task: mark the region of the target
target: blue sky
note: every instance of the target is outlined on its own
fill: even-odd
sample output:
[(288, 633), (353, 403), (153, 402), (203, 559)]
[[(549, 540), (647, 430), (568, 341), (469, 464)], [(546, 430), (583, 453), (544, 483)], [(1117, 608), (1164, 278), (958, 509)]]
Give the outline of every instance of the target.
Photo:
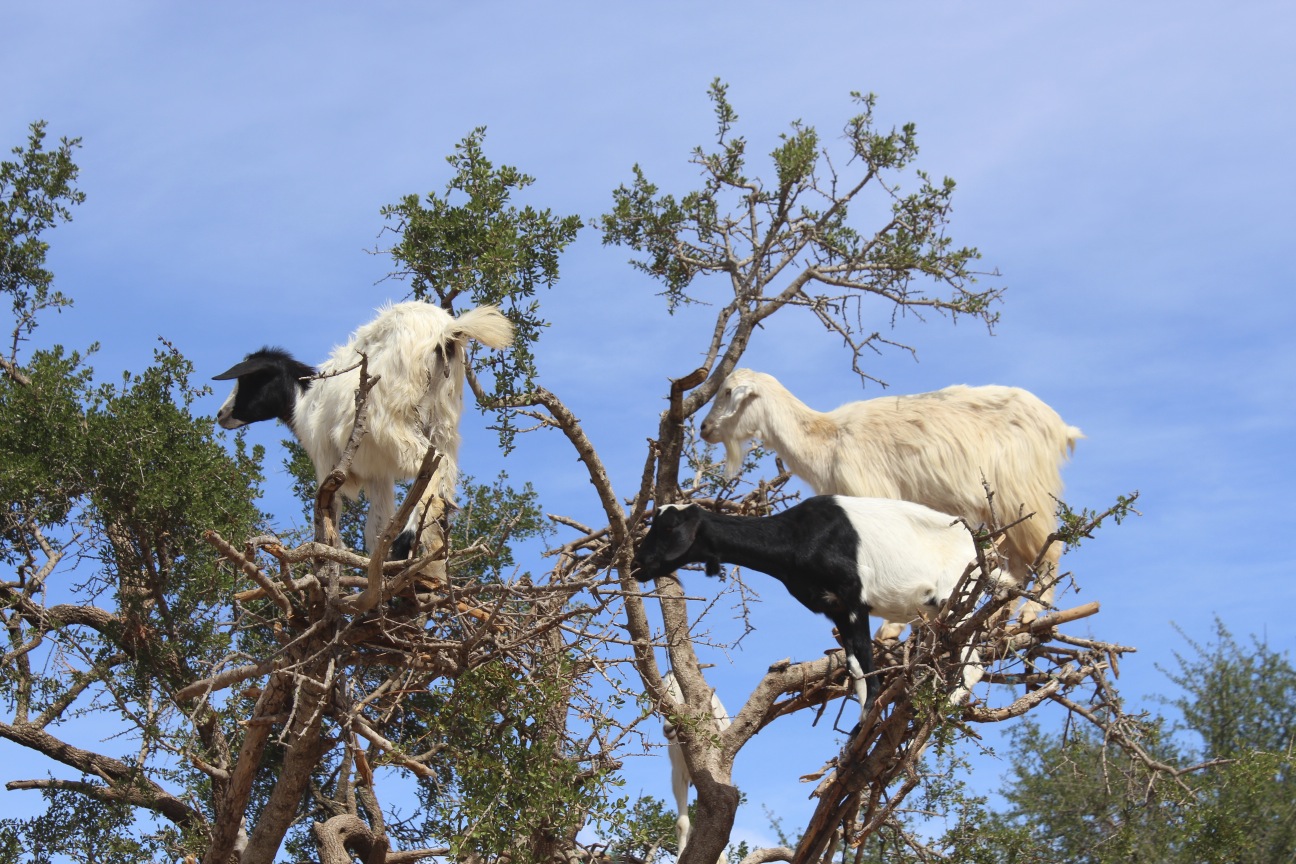
[[(473, 127), (487, 126), (486, 155), (536, 176), (525, 202), (589, 218), (604, 212), (636, 162), (666, 191), (687, 192), (696, 178), (687, 154), (713, 134), (707, 83), (723, 77), (753, 154), (766, 153), (794, 118), (816, 126), (832, 147), (856, 90), (876, 92), (882, 124), (917, 123), (921, 169), (958, 180), (951, 236), (979, 248), (1008, 291), (994, 336), (970, 321), (902, 321), (894, 335), (918, 349), (873, 357), (869, 372), (891, 386), (861, 388), (839, 344), (794, 309), (753, 340), (746, 363), (775, 375), (813, 407), (964, 382), (1026, 386), (1087, 433), (1064, 475), (1071, 504), (1099, 508), (1138, 488), (1143, 516), (1107, 530), (1063, 561), (1103, 611), (1071, 631), (1139, 647), (1119, 682), (1133, 700), (1167, 686), (1156, 668), (1184, 646), (1171, 623), (1204, 640), (1217, 613), (1240, 636), (1255, 632), (1280, 651), (1296, 648), (1288, 613), (1296, 598), (1288, 496), (1296, 419), (1292, 227), (1296, 14), (1287, 3), (1137, 5), (1110, 2), (1006, 3), (312, 4), (2, 3), (0, 147), (23, 143), (28, 122), (44, 117), (53, 136), (79, 136), (84, 205), (50, 237), (57, 282), (77, 306), (44, 322), (39, 338), (75, 346), (102, 342), (95, 365), (102, 378), (145, 366), (162, 334), (210, 375), (267, 341), (316, 363), (404, 285), (387, 280), (379, 208), (403, 195), (444, 189), (447, 153)], [(575, 408), (624, 493), (631, 493), (668, 379), (692, 370), (713, 320), (707, 309), (669, 317), (655, 286), (587, 228), (563, 259), (560, 285), (540, 298), (551, 326), (540, 349), (541, 381)], [(792, 719), (762, 732), (739, 760), (735, 777), (750, 799), (737, 828), (756, 843), (769, 839), (763, 805), (797, 826), (809, 790), (795, 779), (836, 750), (832, 732)], [(830, 644), (827, 627), (760, 578), (755, 637), (710, 658), (722, 699), (734, 708), (769, 661), (815, 656)], [(564, 442), (532, 436), (505, 462), (479, 417), (466, 419), (463, 470), (487, 478), (501, 468), (536, 485), (547, 511), (594, 519), (598, 506)], [(631, 765), (631, 791), (669, 795), (661, 751)], [(6, 744), (0, 781), (41, 772)], [(1003, 764), (981, 760), (977, 782), (992, 789)], [(289, 482), (273, 471), (266, 505), (283, 500)], [(263, 424), (250, 437), (273, 446), (285, 432)], [(4, 811), (23, 807), (22, 793), (4, 793)], [(717, 590), (697, 577), (691, 594)], [(224, 391), (202, 406), (214, 415)]]

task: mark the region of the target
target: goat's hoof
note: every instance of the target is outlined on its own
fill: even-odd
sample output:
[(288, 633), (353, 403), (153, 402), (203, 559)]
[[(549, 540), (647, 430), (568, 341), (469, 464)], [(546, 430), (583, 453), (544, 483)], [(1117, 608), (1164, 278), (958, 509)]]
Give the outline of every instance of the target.
[(388, 560), (404, 560), (409, 558), (412, 551), (414, 540), (414, 532), (407, 529), (401, 532), (393, 542), (389, 551)]

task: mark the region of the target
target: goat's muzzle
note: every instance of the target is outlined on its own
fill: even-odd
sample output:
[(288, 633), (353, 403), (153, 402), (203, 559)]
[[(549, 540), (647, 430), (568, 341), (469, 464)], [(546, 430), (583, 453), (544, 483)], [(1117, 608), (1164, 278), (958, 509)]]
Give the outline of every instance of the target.
[(232, 410), (223, 407), (218, 413), (216, 419), (217, 423), (220, 427), (228, 430), (232, 430), (247, 425), (245, 421), (239, 420), (232, 416)]

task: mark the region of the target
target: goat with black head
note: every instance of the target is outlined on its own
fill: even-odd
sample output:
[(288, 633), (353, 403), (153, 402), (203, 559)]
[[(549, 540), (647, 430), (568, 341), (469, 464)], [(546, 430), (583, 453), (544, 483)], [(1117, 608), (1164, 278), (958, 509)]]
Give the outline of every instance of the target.
[[(467, 341), (474, 340), (492, 348), (505, 348), (513, 338), (513, 325), (495, 307), (483, 306), (456, 316), (424, 302), (410, 302), (382, 307), (376, 319), (363, 326), (316, 371), (280, 349), (267, 348), (253, 353), (214, 380), (237, 379), (234, 389), (217, 414), (218, 424), (227, 429), (276, 418), (289, 426), (312, 460), (320, 482), (336, 467), (353, 429), (360, 356), (366, 357), (369, 374), (378, 379), (369, 397), (369, 429), (353, 456), (341, 495), (354, 499), (363, 490), (371, 503), (365, 527), (365, 543), (370, 550), (395, 512), (394, 484), (415, 477), (428, 447), (435, 446), (442, 458), (428, 493), (452, 501), (456, 480)], [(426, 499), (414, 512), (392, 546), (392, 557), (407, 558), (425, 521)]]
[[(830, 618), (839, 630), (863, 718), (867, 716), (881, 688), (874, 673), (869, 617), (872, 613), (896, 622), (934, 616), (954, 591), (977, 553), (970, 534), (960, 520), (915, 503), (891, 499), (815, 496), (768, 518), (717, 514), (695, 504), (658, 507), (652, 526), (634, 555), (632, 572), (641, 583), (663, 577), (688, 564), (703, 563), (708, 576), (718, 576), (723, 562), (773, 575), (806, 608)], [(963, 701), (982, 674), (974, 648), (965, 651), (963, 681), (950, 700)]]

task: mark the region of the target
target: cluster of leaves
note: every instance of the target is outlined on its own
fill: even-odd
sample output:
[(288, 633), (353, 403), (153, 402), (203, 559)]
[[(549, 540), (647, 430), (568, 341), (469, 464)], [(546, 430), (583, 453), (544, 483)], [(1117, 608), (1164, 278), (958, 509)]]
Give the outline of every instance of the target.
[(450, 545), (452, 549), (480, 548), (482, 552), (457, 561), (454, 566), (455, 579), (467, 582), (498, 582), (507, 577), (516, 566), (515, 549), (517, 544), (533, 540), (543, 540), (554, 535), (554, 529), (540, 507), (537, 493), (529, 481), (518, 490), (509, 484), (507, 473), (502, 472), (489, 484), (477, 482), (472, 475), (461, 475), (457, 498), (457, 509), (450, 528)]
[[(709, 90), (717, 121), (716, 150), (694, 149), (692, 159), (704, 176), (701, 188), (679, 197), (660, 191), (636, 164), (633, 184), (615, 189), (613, 209), (600, 220), (604, 243), (627, 246), (643, 255), (629, 264), (662, 282), (670, 311), (699, 299), (688, 291), (698, 275), (727, 274), (736, 301), (732, 309), (764, 318), (786, 304), (810, 306), (828, 328), (846, 336), (856, 351), (881, 338), (876, 334), (855, 341), (860, 300), (869, 295), (885, 298), (902, 309), (929, 307), (954, 315), (973, 314), (992, 326), (998, 317), (991, 309), (1001, 291), (971, 289), (978, 275), (971, 267), (981, 256), (974, 247), (954, 247), (945, 233), (956, 183), (948, 177), (937, 183), (918, 170), (919, 190), (904, 196), (888, 177), (907, 168), (918, 153), (914, 125), (879, 131), (874, 119), (875, 96), (851, 94), (861, 111), (844, 125), (853, 160), (863, 164), (862, 176), (848, 183), (839, 174), (814, 128), (796, 121), (769, 155), (776, 174), (772, 186), (747, 173), (747, 141), (731, 132), (738, 118), (727, 97), (727, 86), (717, 79)], [(877, 188), (891, 209), (891, 219), (877, 232), (864, 234), (854, 225), (852, 210), (865, 188)], [(953, 289), (946, 299), (927, 294), (919, 279)], [(789, 284), (780, 292), (768, 290), (782, 279)]]
[(533, 348), (547, 322), (540, 316), (537, 287), (549, 287), (557, 280), (559, 255), (574, 239), (583, 222), (576, 216), (557, 217), (549, 210), (511, 204), (513, 194), (533, 184), (535, 179), (506, 164), (497, 168), (483, 153), (484, 128), (478, 128), (456, 145), (455, 152), (447, 158), (455, 172), (442, 196), (431, 192), (423, 200), (412, 194), (381, 211), (399, 240), (390, 252), (397, 264), (397, 275), (408, 278), (415, 298), (437, 302), (448, 311), (459, 295), (469, 296), (475, 305), (499, 305), (516, 327), (516, 340), (510, 351), (490, 353), (483, 364), (493, 372), (500, 438), (505, 453), (511, 449), (517, 431), (511, 414), (503, 409), (531, 390), (537, 373)]
[(0, 469), (0, 493), (10, 506), (2, 552), (11, 563), (20, 550), (32, 553), (24, 526), (35, 522), (47, 528), (61, 528), (82, 538), (82, 548), (93, 548), (104, 567), (99, 576), (110, 587), (124, 574), (140, 572), (170, 604), (178, 624), (204, 596), (210, 600), (216, 577), (215, 557), (201, 540), (201, 531), (214, 526), (247, 533), (262, 517), (253, 504), (259, 495), (261, 453), (239, 447), (231, 454), (214, 438), (210, 421), (190, 414), (192, 402), (201, 393), (188, 384), (193, 365), (168, 346), (155, 352), (155, 363), (142, 373), (123, 376), (120, 385), (92, 385), (93, 371), (78, 353), (65, 353), (61, 347), (36, 352), (23, 371), (29, 383), (0, 377), (0, 449), (11, 455)]
[(84, 201), (84, 193), (75, 187), (78, 169), (71, 156), (81, 140), (62, 138), (57, 149), (50, 151), (44, 148), (46, 122), (38, 121), (30, 125), (27, 147), (12, 148), (17, 161), (0, 161), (0, 292), (11, 296), (15, 324), (13, 342), (35, 330), (37, 313), (46, 308), (58, 308), (70, 305), (70, 300), (52, 288), (53, 274), (44, 267), (48, 244), (41, 235), (59, 223), (71, 220), (70, 207)]
[(494, 856), (509, 852), (515, 860), (527, 860), (529, 851), (546, 844), (542, 841), (572, 837), (590, 815), (598, 813), (606, 799), (602, 793), (608, 770), (588, 761), (567, 738), (565, 717), (572, 687), (584, 686), (568, 659), (558, 656), (551, 659), (560, 667), (533, 676), (502, 663), (479, 667), (454, 680), (440, 682), (435, 688), (411, 701), (406, 708), (428, 742), (438, 742), (437, 781), (422, 781), (418, 790), (423, 836), (450, 837), (454, 856)]

